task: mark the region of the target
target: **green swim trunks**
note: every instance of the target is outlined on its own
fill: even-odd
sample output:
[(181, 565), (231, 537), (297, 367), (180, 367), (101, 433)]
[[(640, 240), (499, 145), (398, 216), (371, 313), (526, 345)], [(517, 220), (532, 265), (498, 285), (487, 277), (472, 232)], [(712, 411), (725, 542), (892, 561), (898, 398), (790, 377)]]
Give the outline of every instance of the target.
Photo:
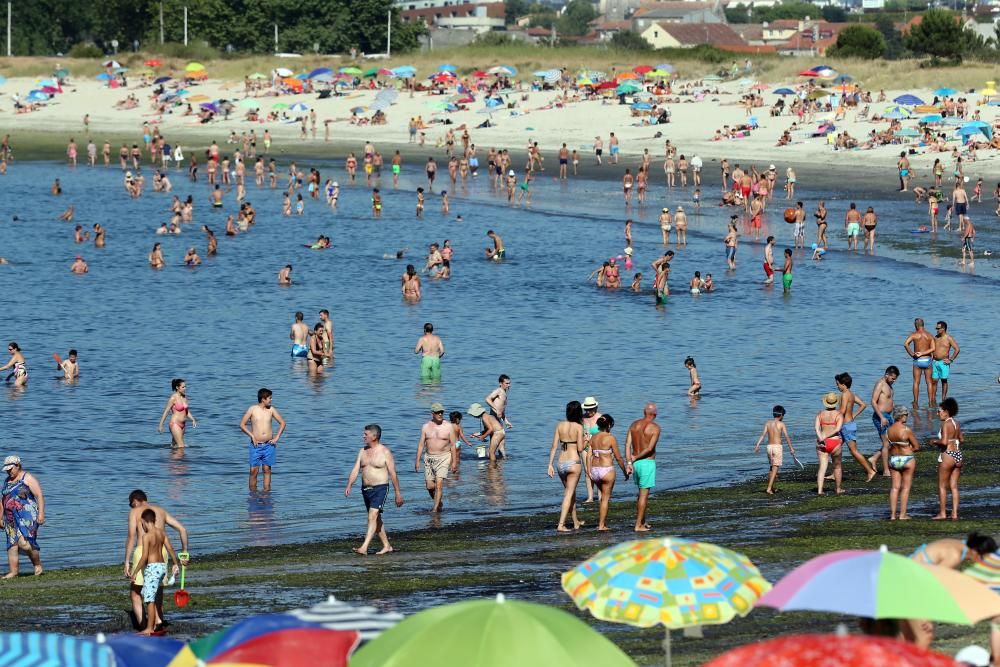
[(656, 464), (654, 459), (641, 459), (633, 462), (633, 473), (636, 484), (639, 489), (650, 489), (655, 487), (656, 481)]
[(792, 284), (793, 278), (792, 273), (784, 273), (782, 276), (782, 282), (784, 290), (789, 290)]
[(424, 377), (440, 377), (441, 372), (440, 365), (440, 360), (438, 356), (426, 355), (422, 357), (421, 364), (421, 375)]
[(397, 175), (400, 173), (401, 169), (400, 165), (394, 164), (392, 166), (392, 173)]

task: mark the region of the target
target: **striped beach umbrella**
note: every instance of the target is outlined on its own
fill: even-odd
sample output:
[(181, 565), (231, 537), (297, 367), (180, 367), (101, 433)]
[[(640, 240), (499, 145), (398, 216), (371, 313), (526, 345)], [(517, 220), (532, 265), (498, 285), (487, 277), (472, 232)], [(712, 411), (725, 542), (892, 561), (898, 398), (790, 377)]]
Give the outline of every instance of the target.
[(27, 632), (23, 633), (0, 633), (0, 665), (23, 665), (27, 667), (35, 665), (57, 665), (61, 667), (116, 667), (116, 661), (112, 649), (89, 638), (67, 636), (54, 633)]
[(302, 620), (315, 624), (328, 629), (358, 631), (362, 642), (371, 640), (403, 620), (403, 615), (396, 613), (383, 613), (370, 606), (355, 606), (339, 600), (331, 594), (326, 601), (308, 608), (293, 610), (286, 613)]
[(964, 574), (989, 587), (996, 593), (1000, 593), (1000, 553), (986, 554), (982, 560), (963, 570)]

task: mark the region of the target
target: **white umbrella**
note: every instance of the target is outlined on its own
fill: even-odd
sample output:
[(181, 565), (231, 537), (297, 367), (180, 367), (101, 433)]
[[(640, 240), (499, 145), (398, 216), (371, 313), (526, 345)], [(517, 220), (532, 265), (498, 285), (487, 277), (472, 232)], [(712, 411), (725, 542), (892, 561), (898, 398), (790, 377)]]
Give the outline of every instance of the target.
[(370, 641), (386, 630), (403, 620), (403, 615), (396, 613), (383, 613), (370, 606), (356, 607), (338, 600), (332, 594), (326, 602), (307, 608), (285, 612), (304, 621), (322, 624), (324, 628), (336, 630), (357, 630), (362, 641)]
[(278, 76), (285, 77), (289, 77), (293, 75), (292, 71), (286, 68), (278, 68), (274, 71)]

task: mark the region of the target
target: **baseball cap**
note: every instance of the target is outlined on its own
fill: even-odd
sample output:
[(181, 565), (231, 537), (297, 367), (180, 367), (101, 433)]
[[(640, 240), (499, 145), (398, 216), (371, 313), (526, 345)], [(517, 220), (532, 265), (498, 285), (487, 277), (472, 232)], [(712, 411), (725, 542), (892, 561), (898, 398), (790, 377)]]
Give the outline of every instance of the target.
[(430, 408), (432, 413), (442, 412), (446, 411), (445, 410), (444, 406), (439, 402), (434, 402)]
[(15, 466), (21, 466), (21, 460), (19, 456), (15, 455), (5, 457), (3, 465), (3, 471), (6, 472), (13, 468)]

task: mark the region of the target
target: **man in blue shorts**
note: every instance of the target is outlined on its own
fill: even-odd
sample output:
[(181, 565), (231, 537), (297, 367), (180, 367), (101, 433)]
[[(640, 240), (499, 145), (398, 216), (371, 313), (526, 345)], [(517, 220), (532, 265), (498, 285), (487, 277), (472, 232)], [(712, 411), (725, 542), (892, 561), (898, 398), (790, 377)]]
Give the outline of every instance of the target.
[(883, 476), (889, 477), (888, 456), (889, 448), (887, 434), (888, 428), (893, 424), (894, 420), (892, 415), (894, 407), (893, 385), (899, 376), (899, 369), (894, 365), (886, 368), (884, 376), (877, 382), (873, 391), (871, 404), (873, 409), (872, 420), (881, 441), (880, 449), (873, 455), (868, 460), (873, 469), (877, 470), (877, 461), (881, 458), (883, 466)]
[(634, 474), (638, 490), (636, 522), (634, 528), (636, 532), (648, 532), (651, 527), (646, 520), (646, 511), (649, 492), (656, 484), (656, 464), (655, 459), (656, 447), (661, 431), (660, 426), (655, 421), (657, 410), (655, 403), (650, 402), (645, 405), (643, 417), (630, 425), (626, 438), (625, 450), (626, 468), (626, 480), (629, 475)]
[[(269, 491), (271, 484), (271, 473), (276, 457), (276, 446), (285, 428), (286, 424), (279, 412), (272, 405), (272, 391), (262, 387), (257, 393), (258, 403), (249, 407), (240, 422), (240, 429), (251, 439), (248, 448), (249, 468), (249, 488), (253, 491), (257, 490), (257, 481), (258, 473), (262, 468), (264, 478), (263, 491)], [(272, 420), (278, 423), (277, 435), (272, 432)], [(248, 421), (253, 425), (248, 429)]]
[(950, 366), (957, 358), (960, 352), (959, 344), (949, 335), (946, 321), (937, 321), (935, 329), (932, 375), (932, 381), (930, 387), (930, 406), (937, 406), (937, 384), (940, 379), (942, 387), (941, 400), (948, 398), (948, 382), (950, 374)]

